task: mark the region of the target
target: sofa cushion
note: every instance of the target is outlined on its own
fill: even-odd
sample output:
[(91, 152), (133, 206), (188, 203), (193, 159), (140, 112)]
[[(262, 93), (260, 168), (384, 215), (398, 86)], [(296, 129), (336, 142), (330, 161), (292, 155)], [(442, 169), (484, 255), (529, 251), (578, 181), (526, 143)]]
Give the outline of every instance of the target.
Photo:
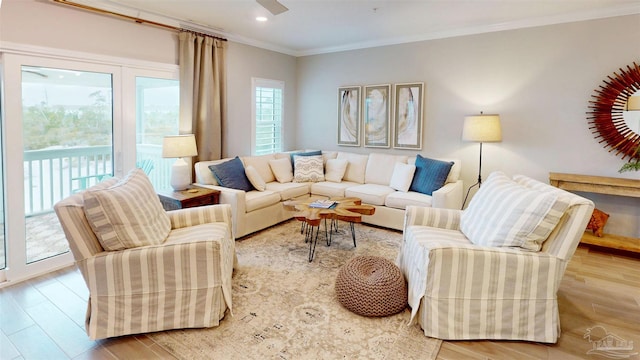
[(444, 185), (451, 168), (453, 166), (453, 162), (446, 162), (423, 157), (418, 153), (415, 163), (416, 168), (413, 180), (410, 187), (410, 190), (430, 195), (432, 195), (432, 192), (439, 189)]
[(343, 178), (346, 171), (349, 162), (345, 159), (328, 159), (326, 163), (325, 174), (325, 180), (332, 182), (341, 182)]
[(357, 183), (361, 184), (365, 183), (365, 174), (368, 157), (368, 155), (364, 155), (344, 152), (339, 152), (336, 158), (339, 159), (346, 159), (349, 163), (345, 172), (343, 179), (343, 181), (348, 181)]
[(293, 182), (287, 183), (272, 182), (266, 184), (267, 190), (275, 192), (281, 195), (280, 196), (281, 200), (288, 200), (304, 195), (308, 195), (310, 190), (309, 183), (297, 183)]
[(267, 207), (271, 205), (279, 203), (281, 199), (280, 194), (272, 191), (267, 190), (262, 192), (256, 191), (252, 191), (246, 192), (245, 202), (246, 212), (249, 213), (249, 212)]
[(359, 185), (358, 183), (350, 182), (343, 181), (338, 183), (325, 181), (326, 182), (311, 183), (311, 194), (329, 197), (345, 197), (345, 189), (355, 186)]
[(412, 182), (415, 170), (415, 165), (411, 165), (403, 163), (397, 162), (394, 167), (392, 176), (390, 181), (389, 186), (394, 189), (403, 192), (407, 192)]
[(265, 155), (254, 156), (250, 156), (242, 157), (241, 159), (245, 167), (250, 166), (250, 165), (254, 167), (266, 183), (270, 182), (275, 181), (274, 175), (269, 165), (270, 160), (276, 159), (275, 154), (267, 154)]
[(374, 205), (384, 205), (386, 197), (390, 194), (396, 191), (390, 187), (385, 185), (371, 184), (364, 184), (347, 188), (345, 191), (345, 196), (350, 197), (356, 197), (361, 199), (363, 203)]
[(150, 181), (142, 169), (133, 169), (125, 178), (108, 188), (89, 190), (83, 193), (85, 215), (98, 240), (104, 249), (108, 251), (114, 251), (143, 246), (162, 244), (171, 231), (171, 223)]
[(245, 173), (244, 166), (240, 158), (236, 156), (236, 157), (228, 161), (213, 165), (209, 165), (209, 167), (220, 186), (245, 191), (250, 191), (254, 189)]
[(317, 182), (324, 181), (324, 171), (322, 155), (302, 156), (294, 155), (294, 182)]
[(285, 183), (293, 181), (293, 170), (289, 158), (280, 158), (278, 159), (270, 160), (269, 163), (271, 169), (274, 175), (276, 180), (281, 183)]
[(336, 151), (324, 151), (323, 149), (322, 154), (323, 158), (323, 162), (325, 165), (326, 166), (328, 160), (335, 159), (337, 158), (338, 152)]
[(321, 150), (314, 150), (312, 151), (296, 152), (292, 152), (289, 154), (292, 167), (296, 166), (295, 165), (295, 156), (322, 156), (322, 154)]
[(406, 192), (397, 191), (390, 194), (386, 197), (384, 205), (389, 208), (404, 209), (409, 205), (428, 207), (432, 207), (432, 196), (412, 191)]
[(395, 163), (407, 163), (407, 156), (393, 155), (378, 153), (370, 153), (367, 162), (365, 177), (365, 183), (368, 184), (389, 185), (394, 169)]
[(527, 188), (515, 182), (501, 172), (493, 172), (472, 199), (468, 207), (462, 215), (460, 226), (462, 232), (475, 244), (486, 246), (518, 247), (528, 250), (539, 251), (541, 246), (558, 223), (569, 204), (563, 201), (558, 201), (557, 195)]
[(245, 173), (250, 182), (255, 189), (259, 191), (263, 191), (266, 190), (266, 184), (258, 172), (252, 165), (249, 165), (245, 167)]

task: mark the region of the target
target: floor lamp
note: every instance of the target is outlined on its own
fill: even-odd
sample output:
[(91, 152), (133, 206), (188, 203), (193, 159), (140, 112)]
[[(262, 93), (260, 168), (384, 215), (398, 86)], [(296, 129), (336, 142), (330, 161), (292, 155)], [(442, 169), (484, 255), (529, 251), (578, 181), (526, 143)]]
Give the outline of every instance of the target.
[(478, 178), (477, 182), (469, 187), (462, 206), (463, 210), (471, 189), (477, 185), (480, 189), (482, 182), (481, 171), (482, 165), (482, 146), (483, 142), (500, 142), (502, 138), (500, 119), (499, 115), (495, 114), (491, 115), (481, 113), (480, 115), (466, 116), (464, 120), (462, 139), (464, 141), (479, 142), (480, 146)]
[(177, 191), (186, 189), (191, 183), (191, 169), (189, 165), (183, 158), (188, 157), (197, 156), (197, 149), (194, 135), (192, 134), (187, 135), (166, 136), (163, 138), (162, 155), (163, 158), (178, 158), (172, 166), (171, 175), (171, 187)]

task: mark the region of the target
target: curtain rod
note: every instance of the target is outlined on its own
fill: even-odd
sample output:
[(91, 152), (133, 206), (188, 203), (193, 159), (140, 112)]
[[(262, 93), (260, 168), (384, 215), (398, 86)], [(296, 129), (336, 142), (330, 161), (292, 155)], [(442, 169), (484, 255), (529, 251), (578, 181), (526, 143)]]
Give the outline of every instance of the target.
[(135, 22), (141, 24), (147, 24), (172, 30), (178, 31), (182, 31), (191, 32), (199, 35), (211, 37), (223, 41), (227, 41), (227, 39), (221, 37), (215, 36), (192, 30), (186, 29), (144, 19), (138, 18), (115, 12), (101, 9), (87, 5), (81, 4), (66, 0), (52, 0), (53, 2), (61, 4), (67, 5), (94, 12), (110, 15), (127, 19)]

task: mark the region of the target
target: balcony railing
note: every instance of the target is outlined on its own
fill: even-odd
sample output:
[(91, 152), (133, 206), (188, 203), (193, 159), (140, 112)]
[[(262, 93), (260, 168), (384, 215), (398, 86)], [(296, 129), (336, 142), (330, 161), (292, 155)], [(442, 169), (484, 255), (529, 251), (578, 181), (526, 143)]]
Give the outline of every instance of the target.
[[(58, 149), (48, 149), (28, 151), (24, 151), (24, 176), (25, 216), (31, 216), (51, 212), (55, 203), (74, 193), (96, 184), (106, 178), (112, 176), (112, 146), (89, 146)], [(170, 171), (174, 159), (165, 159), (161, 157), (161, 145), (137, 145), (137, 153), (138, 157), (137, 166), (144, 169), (155, 188), (160, 189), (169, 187)]]

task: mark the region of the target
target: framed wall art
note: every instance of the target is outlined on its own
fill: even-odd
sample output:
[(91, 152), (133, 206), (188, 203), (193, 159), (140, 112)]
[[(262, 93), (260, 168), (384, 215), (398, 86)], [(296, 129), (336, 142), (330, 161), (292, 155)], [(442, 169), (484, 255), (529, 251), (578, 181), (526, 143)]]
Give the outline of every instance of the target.
[(338, 88), (338, 145), (345, 146), (360, 146), (361, 130), (361, 86), (347, 86)]
[(422, 150), (422, 144), (423, 110), (424, 83), (419, 82), (415, 83), (394, 84), (394, 114), (393, 127), (394, 131), (393, 148), (404, 149)]
[(391, 85), (387, 84), (385, 85), (380, 85), (364, 86), (364, 147), (373, 147), (390, 148), (390, 101)]

